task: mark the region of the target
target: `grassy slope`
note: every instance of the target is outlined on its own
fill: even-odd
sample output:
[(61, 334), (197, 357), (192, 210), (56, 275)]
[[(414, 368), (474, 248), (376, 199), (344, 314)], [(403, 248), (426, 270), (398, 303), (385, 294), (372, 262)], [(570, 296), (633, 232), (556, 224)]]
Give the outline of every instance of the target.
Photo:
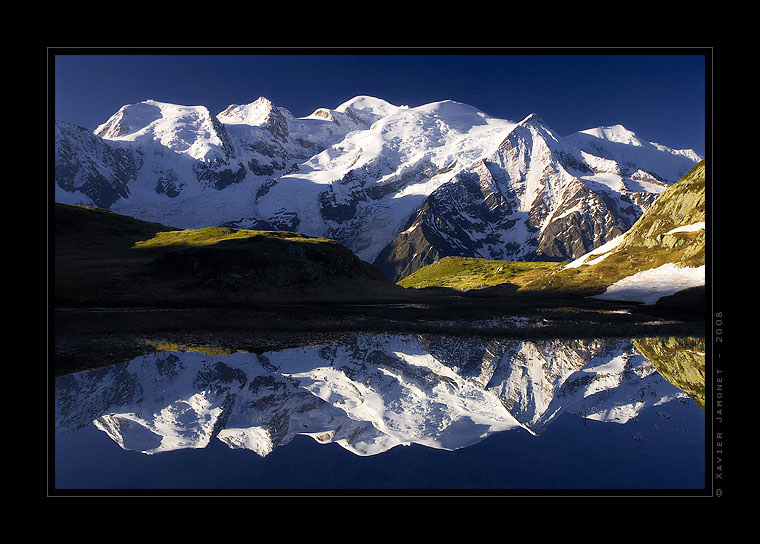
[(361, 260), (335, 241), (295, 233), (242, 230), (215, 227), (193, 230), (180, 230), (154, 223), (148, 223), (100, 209), (56, 204), (54, 244), (55, 305), (60, 306), (157, 306), (242, 305), (260, 301), (279, 301), (364, 298), (384, 295), (397, 289), (374, 267)]
[(199, 247), (208, 246), (222, 242), (236, 240), (241, 241), (257, 237), (270, 239), (289, 240), (306, 243), (318, 244), (322, 243), (335, 244), (334, 241), (324, 238), (310, 237), (300, 233), (280, 231), (261, 231), (241, 229), (235, 229), (224, 227), (208, 227), (199, 229), (171, 230), (158, 232), (151, 238), (135, 242), (133, 247), (140, 249), (163, 248), (174, 246), (186, 246)]
[(683, 266), (695, 267), (704, 264), (705, 242), (704, 231), (666, 235), (672, 228), (705, 220), (705, 179), (704, 160), (698, 164), (678, 182), (669, 187), (642, 216), (626, 234), (624, 241), (600, 263), (562, 270), (565, 263), (492, 261), (483, 259), (448, 257), (425, 267), (399, 281), (398, 285), (408, 288), (439, 287), (450, 287), (461, 290), (476, 289), (508, 283), (516, 286), (520, 293), (539, 292), (583, 297), (603, 293), (609, 285), (627, 276), (671, 262)]
[(482, 288), (509, 283), (521, 287), (561, 267), (563, 263), (545, 262), (523, 262), (503, 261), (461, 257), (445, 257), (435, 263), (422, 268), (399, 281), (398, 285), (406, 288), (447, 287), (463, 291)]

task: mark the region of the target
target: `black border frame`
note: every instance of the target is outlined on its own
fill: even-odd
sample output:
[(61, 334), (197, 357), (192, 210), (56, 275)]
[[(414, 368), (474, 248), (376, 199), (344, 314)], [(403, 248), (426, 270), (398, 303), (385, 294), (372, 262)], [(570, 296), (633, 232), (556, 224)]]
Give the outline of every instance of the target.
[[(441, 496), (474, 497), (693, 497), (721, 498), (725, 492), (723, 465), (725, 458), (726, 422), (723, 407), (725, 395), (723, 369), (725, 330), (729, 316), (721, 302), (715, 267), (716, 259), (715, 224), (716, 204), (714, 164), (716, 153), (713, 137), (715, 129), (715, 47), (479, 47), (278, 47), (46, 47), (47, 127), (46, 162), (47, 194), (47, 285), (46, 300), (47, 322), (47, 414), (48, 420), (47, 455), (47, 497), (143, 497), (148, 496), (177, 497), (197, 496), (206, 497), (354, 497), (434, 497)], [(54, 309), (51, 303), (54, 272), (54, 178), (51, 167), (54, 163), (55, 83), (55, 55), (146, 55), (330, 55), (570, 55), (700, 55), (705, 57), (705, 110), (706, 214), (706, 313), (705, 318), (706, 366), (705, 402), (706, 444), (705, 489), (697, 490), (512, 490), (347, 490), (226, 490), (222, 493), (211, 490), (57, 490), (54, 483), (54, 432), (51, 421), (53, 408), (54, 380), (53, 362), (54, 348)]]

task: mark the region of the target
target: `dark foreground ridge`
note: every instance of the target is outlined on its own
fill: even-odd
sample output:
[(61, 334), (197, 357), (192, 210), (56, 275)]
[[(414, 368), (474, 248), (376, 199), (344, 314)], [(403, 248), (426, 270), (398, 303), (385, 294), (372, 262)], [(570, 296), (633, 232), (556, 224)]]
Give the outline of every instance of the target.
[(331, 342), (345, 333), (360, 332), (497, 337), (522, 339), (669, 336), (705, 336), (705, 289), (700, 287), (665, 297), (653, 306), (591, 299), (576, 291), (518, 291), (518, 285), (508, 283), (466, 291), (442, 287), (406, 289), (387, 280), (375, 267), (361, 260), (335, 241), (295, 233), (214, 228), (194, 230), (175, 229), (98, 209), (56, 204), (54, 211), (54, 260), (52, 328), (54, 332), (54, 373), (59, 374), (115, 363), (155, 350), (159, 345), (179, 345), (215, 350), (260, 352)]

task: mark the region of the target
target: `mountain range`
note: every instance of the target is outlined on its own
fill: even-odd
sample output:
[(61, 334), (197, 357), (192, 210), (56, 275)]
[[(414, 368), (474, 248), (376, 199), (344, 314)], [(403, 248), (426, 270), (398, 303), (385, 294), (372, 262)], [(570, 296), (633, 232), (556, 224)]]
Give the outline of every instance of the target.
[(248, 104), (231, 105), (215, 115), (204, 106), (183, 106), (150, 100), (124, 106), (93, 131), (60, 120), (55, 126), (55, 201), (89, 205), (178, 228), (226, 227), (292, 231), (337, 241), (395, 281), (447, 255), (518, 261), (576, 259), (624, 234), (664, 191), (703, 158), (692, 150), (678, 150), (644, 140), (620, 125), (587, 129), (562, 138), (535, 113), (518, 122), (492, 117), (469, 105), (449, 100), (415, 107), (397, 106), (375, 97), (358, 96), (332, 109), (320, 108), (300, 119), (263, 97)]

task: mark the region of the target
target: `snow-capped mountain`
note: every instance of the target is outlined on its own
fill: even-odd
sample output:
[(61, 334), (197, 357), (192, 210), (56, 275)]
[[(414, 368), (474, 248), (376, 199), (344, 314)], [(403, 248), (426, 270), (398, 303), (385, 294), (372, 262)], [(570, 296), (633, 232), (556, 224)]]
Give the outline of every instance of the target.
[[(562, 260), (583, 254), (625, 232), (666, 186), (665, 178), (641, 169), (656, 166), (655, 161), (642, 161), (640, 169), (589, 154), (570, 144), (554, 132), (536, 115), (530, 115), (512, 128), (496, 149), (434, 191), (412, 216), (402, 230), (377, 258), (375, 263), (390, 277), (402, 277), (445, 256), (455, 256), (510, 260)], [(679, 160), (687, 171), (692, 163)]]
[(231, 105), (215, 116), (204, 106), (180, 106), (151, 100), (123, 107), (92, 133), (66, 123), (56, 123), (55, 199), (64, 203), (95, 205), (142, 219), (187, 229), (215, 225), (296, 231), (337, 240), (368, 262), (374, 262), (392, 278), (407, 274), (445, 254), (518, 260), (575, 258), (623, 233), (666, 187), (690, 169), (701, 157), (691, 150), (675, 150), (642, 140), (621, 126), (584, 130), (563, 139), (534, 114), (519, 122), (495, 118), (465, 104), (449, 100), (415, 107), (396, 106), (376, 97), (358, 96), (333, 109), (321, 108), (300, 119), (262, 97), (249, 104)]
[(427, 339), (416, 336), (358, 334), (331, 345), (290, 349), (258, 355), (240, 352), (227, 355), (212, 355), (199, 352), (162, 351), (102, 369), (63, 376), (56, 380), (56, 432), (66, 432), (93, 423), (123, 448), (150, 454), (186, 448), (203, 448), (216, 438), (233, 448), (244, 448), (265, 456), (297, 435), (307, 435), (322, 443), (334, 442), (358, 455), (376, 455), (398, 445), (418, 444), (446, 450), (465, 448), (496, 432), (522, 428), (537, 436), (563, 412), (608, 423), (625, 424), (642, 412), (678, 399), (686, 402), (687, 395), (666, 381), (651, 363), (639, 354), (631, 341), (618, 339), (532, 342), (446, 338)]

